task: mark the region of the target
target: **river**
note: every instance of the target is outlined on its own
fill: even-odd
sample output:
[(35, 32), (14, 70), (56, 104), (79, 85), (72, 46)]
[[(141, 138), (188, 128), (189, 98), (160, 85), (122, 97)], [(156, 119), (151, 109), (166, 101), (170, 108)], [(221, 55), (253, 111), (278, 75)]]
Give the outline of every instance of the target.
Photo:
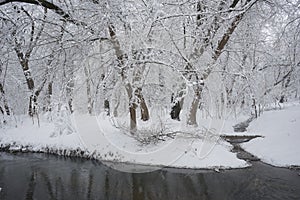
[(146, 173), (127, 173), (114, 170), (110, 168), (98, 161), (88, 160), (80, 158), (69, 158), (52, 155), (33, 153), (13, 153), (0, 152), (0, 200), (7, 200), (38, 199), (36, 200), (59, 199), (73, 200), (78, 199), (107, 199), (116, 200), (120, 199), (124, 200), (128, 199), (139, 200), (145, 199), (154, 200), (169, 200), (218, 199), (254, 200), (257, 199), (300, 199), (300, 181), (299, 170), (294, 170), (269, 166), (258, 161), (252, 162), (252, 167), (244, 169), (239, 169), (225, 170), (218, 173), (211, 170), (190, 170), (165, 168), (160, 170)]

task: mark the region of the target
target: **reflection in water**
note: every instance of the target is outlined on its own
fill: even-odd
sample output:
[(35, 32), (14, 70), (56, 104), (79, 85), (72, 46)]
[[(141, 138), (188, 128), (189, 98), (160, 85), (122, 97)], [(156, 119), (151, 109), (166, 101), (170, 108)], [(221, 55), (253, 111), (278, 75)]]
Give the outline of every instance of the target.
[(114, 200), (121, 199), (129, 199), (138, 200), (145, 199), (149, 200), (168, 199), (199, 199), (203, 200), (210, 199), (300, 199), (300, 176), (298, 176), (299, 171), (271, 167), (260, 163), (254, 163), (253, 167), (246, 169), (231, 170), (219, 173), (208, 171), (202, 171), (167, 169), (146, 173), (125, 173), (114, 170), (98, 162), (75, 158), (64, 158), (52, 155), (36, 154), (16, 154), (0, 153), (0, 188), (2, 188), (0, 195), (0, 200), (43, 199), (110, 199)]

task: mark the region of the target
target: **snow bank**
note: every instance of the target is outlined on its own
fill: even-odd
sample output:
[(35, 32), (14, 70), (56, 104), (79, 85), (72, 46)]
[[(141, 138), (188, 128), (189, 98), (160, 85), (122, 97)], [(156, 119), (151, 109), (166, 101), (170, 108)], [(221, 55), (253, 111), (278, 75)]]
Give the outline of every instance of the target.
[[(124, 134), (121, 129), (116, 128), (112, 126), (111, 119), (104, 116), (94, 117), (87, 115), (74, 115), (77, 127), (77, 131), (80, 136), (83, 143), (91, 152), (100, 152), (101, 160), (111, 160), (111, 159), (122, 162), (140, 164), (145, 165), (164, 166), (182, 168), (240, 168), (249, 166), (249, 164), (244, 161), (237, 158), (235, 153), (230, 152), (232, 147), (229, 143), (219, 140), (220, 138), (213, 139), (209, 137), (197, 138), (192, 137), (188, 138), (184, 135), (178, 134), (175, 139), (165, 139), (167, 140), (156, 144), (143, 145), (131, 136)], [(168, 127), (166, 129), (172, 132), (178, 132), (182, 131), (182, 127), (188, 129), (172, 119), (172, 123), (166, 123)]]
[(251, 123), (248, 129), (248, 133), (255, 134), (265, 136), (264, 138), (259, 138), (243, 144), (242, 147), (247, 151), (253, 154), (258, 157), (264, 162), (268, 163), (275, 166), (279, 166), (283, 167), (295, 165), (300, 166), (300, 105), (298, 104), (290, 105), (285, 105), (282, 110), (274, 110), (265, 112), (261, 117)]
[(20, 124), (13, 128), (4, 128), (0, 129), (0, 139), (2, 146), (9, 145), (13, 148), (17, 148), (17, 146), (30, 147), (33, 151), (37, 151), (41, 149), (47, 148), (60, 149), (74, 149), (79, 148), (83, 149), (83, 146), (80, 140), (76, 134), (66, 134), (57, 136), (57, 133), (54, 132), (55, 128), (54, 124), (45, 122), (44, 121), (40, 122), (40, 127), (37, 123), (33, 124), (32, 119), (24, 118)]
[[(111, 119), (103, 116), (95, 117), (87, 115), (74, 115), (72, 120), (76, 127), (76, 130), (70, 134), (59, 134), (55, 132), (57, 129), (53, 123), (41, 122), (40, 127), (30, 121), (30, 119), (25, 119), (23, 123), (14, 128), (4, 128), (0, 129), (0, 142), (2, 147), (8, 147), (8, 150), (14, 151), (25, 147), (31, 151), (46, 152), (50, 152), (54, 153), (72, 155), (71, 151), (76, 151), (75, 155), (80, 154), (84, 157), (95, 158), (103, 161), (127, 163), (165, 167), (188, 168), (193, 168), (202, 169), (207, 168), (216, 169), (241, 168), (249, 166), (249, 163), (237, 158), (235, 153), (231, 153), (232, 146), (218, 137), (214, 139), (204, 136), (201, 138), (188, 137), (179, 134), (175, 139), (169, 138), (156, 144), (143, 145), (131, 136), (126, 134), (116, 127), (112, 126)], [(176, 127), (175, 120), (173, 126)]]

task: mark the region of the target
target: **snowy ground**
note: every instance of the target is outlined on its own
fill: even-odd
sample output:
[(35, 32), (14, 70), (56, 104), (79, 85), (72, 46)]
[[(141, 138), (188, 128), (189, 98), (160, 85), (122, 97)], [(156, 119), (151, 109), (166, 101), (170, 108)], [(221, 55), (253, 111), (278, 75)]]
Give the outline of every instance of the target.
[(31, 119), (22, 117), (22, 121), (13, 127), (4, 127), (0, 128), (0, 145), (4, 146), (9, 144), (11, 150), (18, 150), (21, 146), (24, 147), (28, 146), (30, 150), (34, 151), (38, 151), (42, 150), (46, 148), (59, 149), (74, 149), (78, 148), (82, 149), (83, 147), (79, 137), (75, 134), (66, 134), (60, 135), (55, 132), (56, 129), (54, 123), (48, 123), (42, 120), (39, 127), (36, 121), (33, 123)]
[(296, 104), (284, 105), (283, 109), (264, 112), (262, 116), (258, 118), (258, 120), (252, 122), (248, 129), (248, 134), (255, 134), (264, 136), (264, 138), (258, 138), (251, 141), (242, 145), (245, 150), (259, 157), (262, 161), (270, 164), (276, 166), (288, 166), (295, 165), (300, 166), (300, 105), (295, 103)]
[[(188, 128), (180, 123), (173, 120), (164, 120), (165, 128), (170, 132), (179, 132), (175, 139), (167, 138), (163, 141), (143, 145), (130, 135), (124, 134), (123, 129), (116, 128), (119, 124), (107, 117), (103, 115), (96, 117), (74, 114), (72, 118), (67, 121), (65, 116), (62, 116), (63, 121), (56, 123), (47, 123), (45, 119), (41, 115), (41, 121), (39, 128), (36, 121), (33, 125), (31, 118), (21, 118), (22, 123), (18, 123), (16, 127), (11, 127), (5, 126), (0, 129), (0, 143), (2, 146), (10, 146), (10, 150), (15, 150), (26, 147), (32, 151), (38, 151), (47, 152), (47, 149), (53, 149), (55, 153), (66, 149), (66, 154), (69, 155), (68, 151), (75, 150), (83, 152), (82, 156), (91, 157), (104, 161), (109, 161), (111, 166), (121, 170), (119, 165), (115, 165), (112, 163), (132, 163), (144, 165), (176, 167), (181, 168), (211, 168), (215, 169), (224, 168), (241, 168), (249, 166), (249, 163), (236, 157), (236, 154), (231, 152), (232, 145), (220, 139), (217, 135), (205, 134), (193, 134), (187, 135), (186, 133), (195, 132), (193, 128)], [(277, 166), (283, 166), (300, 165), (300, 104), (286, 106), (281, 110), (267, 111), (257, 120), (252, 122), (246, 133), (233, 133), (232, 129), (231, 122), (227, 121), (223, 127), (224, 120), (211, 122), (202, 119), (201, 124), (208, 124), (207, 128), (215, 130), (215, 133), (231, 135), (261, 135), (265, 138), (258, 138), (242, 145), (245, 150), (255, 155), (265, 162)], [(139, 126), (147, 130), (162, 128), (154, 126), (158, 122), (152, 122), (150, 126), (139, 121)], [(70, 124), (66, 127), (59, 127), (63, 124)], [(220, 132), (222, 127), (224, 132)], [(179, 134), (183, 132), (186, 134)]]
[[(111, 126), (109, 118), (101, 117), (95, 118), (88, 116), (77, 116), (76, 122), (78, 132), (79, 132), (83, 142), (90, 151), (100, 150), (102, 160), (112, 159), (108, 155), (115, 155), (114, 159), (123, 162), (136, 163), (145, 165), (166, 166), (182, 168), (239, 168), (249, 166), (249, 164), (242, 160), (238, 159), (234, 153), (230, 152), (232, 147), (229, 143), (222, 141), (217, 137), (213, 138), (208, 135), (201, 138), (187, 137), (179, 134), (174, 139), (166, 138), (166, 141), (155, 144), (142, 145), (133, 138), (125, 134), (118, 129)], [(181, 129), (179, 124), (173, 123), (171, 132), (174, 132)], [(86, 123), (78, 123), (80, 121)], [(84, 133), (88, 131), (88, 135)]]
[[(57, 129), (53, 124), (42, 122), (39, 128), (36, 123), (32, 126), (32, 122), (28, 119), (24, 119), (22, 123), (13, 128), (0, 128), (0, 142), (2, 146), (10, 144), (10, 150), (16, 150), (25, 146), (31, 147), (29, 149), (35, 151), (45, 151), (45, 149), (63, 149), (70, 150), (79, 149), (84, 150), (87, 157), (93, 157), (105, 161), (132, 163), (144, 165), (176, 167), (181, 168), (208, 168), (212, 169), (227, 168), (241, 168), (249, 166), (249, 163), (237, 158), (235, 153), (230, 152), (232, 146), (218, 137), (212, 137), (209, 135), (202, 135), (200, 139), (191, 135), (187, 137), (180, 134), (174, 139), (166, 138), (166, 141), (159, 141), (155, 144), (149, 144), (143, 145), (131, 136), (125, 134), (119, 129), (112, 126), (111, 119), (103, 116), (93, 117), (86, 115), (78, 115), (74, 114), (72, 123), (77, 125), (74, 132), (64, 131), (57, 133)], [(171, 125), (174, 131), (182, 129), (179, 122), (175, 122)], [(112, 167), (120, 169), (118, 165)], [(186, 128), (185, 132), (190, 132)]]

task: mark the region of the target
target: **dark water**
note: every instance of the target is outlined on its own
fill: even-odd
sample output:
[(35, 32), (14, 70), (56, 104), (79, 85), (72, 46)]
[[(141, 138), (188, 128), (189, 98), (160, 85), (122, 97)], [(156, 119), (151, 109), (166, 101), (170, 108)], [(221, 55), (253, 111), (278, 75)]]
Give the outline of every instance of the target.
[(199, 171), (187, 170), (165, 169), (153, 172), (138, 174), (125, 173), (114, 170), (98, 162), (74, 158), (65, 158), (51, 155), (27, 153), (28, 154), (12, 154), (0, 152), (0, 186), (1, 190), (0, 195), (0, 200), (11, 200), (34, 199), (42, 200), (51, 199), (104, 199), (119, 200), (134, 199), (173, 200), (178, 199), (182, 200), (203, 199), (235, 199), (239, 200), (252, 199), (300, 199), (300, 180), (299, 171), (271, 167), (259, 162), (254, 162), (252, 167), (247, 169), (227, 170), (220, 173), (209, 171)]

